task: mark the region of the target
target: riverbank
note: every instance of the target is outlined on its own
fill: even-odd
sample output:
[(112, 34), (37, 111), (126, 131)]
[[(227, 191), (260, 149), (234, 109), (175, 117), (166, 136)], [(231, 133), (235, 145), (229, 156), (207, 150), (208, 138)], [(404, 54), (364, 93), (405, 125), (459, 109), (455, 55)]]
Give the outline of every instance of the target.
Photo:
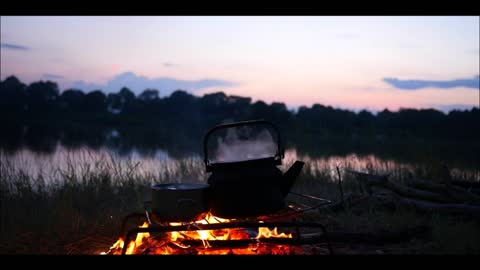
[[(191, 177), (197, 168), (191, 164), (179, 164), (179, 170), (172, 170), (161, 176), (152, 174), (151, 178), (139, 177), (135, 172), (135, 164), (115, 170), (100, 163), (94, 164), (82, 171), (74, 170), (59, 170), (57, 180), (46, 184), (41, 175), (28, 175), (22, 170), (3, 160), (0, 164), (0, 205), (1, 209), (0, 236), (0, 254), (97, 254), (108, 249), (118, 238), (122, 219), (127, 213), (143, 210), (143, 203), (148, 194), (151, 183)], [(428, 232), (403, 242), (379, 244), (351, 243), (334, 243), (336, 254), (480, 254), (480, 221), (469, 217), (434, 214), (426, 215), (407, 208), (400, 208), (393, 211), (375, 206), (350, 206), (341, 211), (331, 212), (309, 212), (304, 219), (323, 223), (329, 232), (345, 232), (369, 234), (407, 230), (423, 226), (428, 228)], [(327, 168), (320, 168), (307, 164), (292, 190), (336, 201), (340, 198), (336, 176)], [(342, 173), (342, 185), (344, 193), (357, 192), (359, 188), (354, 178)], [(392, 173), (392, 179), (399, 181), (408, 174), (399, 170)]]

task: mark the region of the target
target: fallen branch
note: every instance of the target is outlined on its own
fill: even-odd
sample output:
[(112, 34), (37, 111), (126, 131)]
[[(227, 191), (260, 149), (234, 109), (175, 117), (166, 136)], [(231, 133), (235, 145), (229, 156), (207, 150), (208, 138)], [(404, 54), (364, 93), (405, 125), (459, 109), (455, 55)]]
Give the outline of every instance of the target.
[(443, 195), (427, 191), (415, 189), (404, 185), (393, 182), (388, 179), (389, 175), (380, 176), (348, 170), (346, 171), (355, 175), (359, 181), (362, 181), (369, 189), (373, 186), (377, 186), (385, 188), (391, 190), (400, 195), (404, 196), (443, 203), (451, 203), (453, 199), (449, 198), (445, 198)]
[(406, 184), (412, 187), (418, 188), (440, 193), (450, 198), (454, 201), (462, 203), (480, 203), (480, 195), (475, 194), (468, 191), (460, 187), (455, 186), (450, 184), (440, 184), (429, 181), (419, 179), (411, 178), (406, 180)]
[(456, 180), (455, 180), (450, 183), (454, 186), (455, 186), (463, 188), (468, 191), (474, 193), (478, 195), (480, 195), (480, 182), (476, 181), (477, 182), (472, 181)]
[(436, 203), (415, 199), (401, 197), (395, 194), (391, 193), (392, 194), (380, 194), (374, 195), (386, 204), (391, 204), (400, 205), (404, 206), (411, 207), (424, 212), (437, 212), (451, 214), (458, 214), (469, 215), (475, 217), (480, 217), (480, 206), (471, 205), (465, 204), (442, 204)]

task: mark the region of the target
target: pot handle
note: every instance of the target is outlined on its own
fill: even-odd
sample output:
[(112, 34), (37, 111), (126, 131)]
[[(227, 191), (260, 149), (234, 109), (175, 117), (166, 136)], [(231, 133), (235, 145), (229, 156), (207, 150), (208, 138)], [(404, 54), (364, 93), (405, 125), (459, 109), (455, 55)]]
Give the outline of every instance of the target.
[(144, 201), (144, 210), (148, 211), (149, 210), (151, 209), (152, 202), (151, 200), (148, 200)]

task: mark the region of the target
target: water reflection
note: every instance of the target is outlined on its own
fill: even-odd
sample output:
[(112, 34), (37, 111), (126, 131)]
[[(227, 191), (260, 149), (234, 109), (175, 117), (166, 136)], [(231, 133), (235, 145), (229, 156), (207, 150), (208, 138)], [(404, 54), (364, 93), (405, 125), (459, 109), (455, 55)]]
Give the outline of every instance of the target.
[(70, 174), (79, 175), (88, 173), (95, 169), (97, 174), (103, 172), (116, 175), (132, 173), (132, 176), (147, 177), (151, 177), (174, 172), (179, 169), (179, 164), (187, 162), (200, 165), (201, 160), (199, 156), (194, 155), (180, 160), (169, 156), (168, 152), (163, 150), (158, 149), (147, 153), (141, 152), (137, 149), (133, 149), (127, 153), (119, 153), (105, 146), (96, 149), (86, 146), (73, 149), (67, 148), (61, 144), (57, 144), (50, 153), (38, 152), (25, 148), (20, 149), (11, 154), (0, 150), (0, 161), (7, 162), (14, 168), (21, 169), (24, 174), (35, 177), (42, 176), (46, 181), (57, 180), (64, 174)]
[[(173, 159), (180, 160), (192, 157), (203, 156), (203, 138), (205, 132), (174, 129), (167, 129), (161, 126), (142, 126), (138, 127), (124, 126), (111, 127), (103, 125), (91, 127), (76, 124), (57, 126), (52, 123), (51, 125), (32, 125), (27, 126), (15, 124), (3, 127), (6, 132), (0, 132), (0, 150), (11, 157), (30, 149), (32, 157), (42, 153), (46, 157), (50, 155), (59, 155), (57, 153), (82, 151), (86, 149), (102, 153), (107, 152), (120, 159), (142, 160), (147, 159)], [(478, 170), (480, 162), (480, 143), (466, 142), (459, 140), (448, 141), (414, 138), (379, 140), (374, 136), (360, 139), (341, 137), (317, 138), (313, 140), (307, 140), (300, 135), (285, 137), (286, 148), (295, 149), (298, 154), (307, 158), (329, 160), (333, 162), (332, 158), (336, 157), (352, 161), (356, 156), (362, 160), (375, 158), (384, 162), (390, 161), (394, 163), (438, 166), (443, 163), (448, 164), (450, 168), (457, 168), (461, 170)]]
[[(27, 148), (22, 148), (11, 154), (0, 149), (0, 162), (8, 163), (12, 167), (20, 170), (25, 174), (36, 178), (41, 177), (48, 182), (61, 181), (67, 176), (76, 175), (79, 180), (83, 174), (93, 173), (99, 175), (105, 173), (119, 179), (134, 177), (141, 179), (147, 179), (153, 183), (159, 180), (171, 182), (204, 182), (206, 178), (203, 156), (195, 154), (180, 158), (172, 157), (167, 150), (156, 149), (148, 151), (144, 151), (134, 148), (127, 152), (118, 152), (106, 146), (95, 148), (84, 146), (72, 149), (57, 143), (50, 153), (33, 151)], [(345, 155), (336, 155), (321, 157), (300, 153), (294, 147), (286, 150), (281, 170), (285, 170), (296, 160), (301, 160), (305, 162), (304, 172), (315, 177), (321, 175), (336, 179), (336, 169), (337, 165), (342, 171), (346, 168), (366, 172), (402, 174), (415, 171), (420, 165), (416, 163), (400, 162), (393, 159), (383, 159), (373, 154), (365, 155), (360, 155), (353, 153)], [(470, 169), (452, 168), (452, 175), (474, 180), (480, 181), (480, 169)]]

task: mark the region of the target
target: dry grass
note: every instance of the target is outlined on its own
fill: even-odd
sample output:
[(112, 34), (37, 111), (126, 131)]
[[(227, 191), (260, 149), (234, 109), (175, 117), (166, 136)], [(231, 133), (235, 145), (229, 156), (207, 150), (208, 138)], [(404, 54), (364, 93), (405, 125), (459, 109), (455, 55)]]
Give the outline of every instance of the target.
[[(151, 171), (139, 170), (139, 162), (121, 163), (113, 159), (95, 161), (86, 166), (72, 162), (61, 168), (57, 168), (54, 174), (46, 175), (40, 174), (34, 175), (26, 173), (24, 167), (12, 163), (5, 155), (0, 155), (0, 254), (96, 254), (107, 249), (117, 239), (121, 220), (126, 213), (143, 210), (143, 202), (149, 195), (149, 187), (154, 183), (177, 181), (184, 179), (191, 181), (204, 181), (205, 177), (201, 159), (189, 159), (173, 161), (165, 170)], [(322, 215), (321, 219), (329, 224), (330, 228), (341, 227), (345, 230), (362, 231), (402, 228), (414, 225), (428, 225), (434, 228), (430, 240), (421, 240), (403, 245), (384, 247), (383, 253), (405, 253), (470, 253), (479, 254), (480, 250), (478, 238), (480, 234), (478, 221), (454, 219), (450, 217), (425, 216), (410, 212), (399, 211), (392, 213), (377, 209), (369, 209), (360, 213), (348, 208), (345, 212), (333, 215)], [(335, 167), (327, 163), (308, 162), (294, 187), (294, 191), (314, 195), (337, 201), (339, 194)], [(393, 167), (389, 163), (366, 166), (363, 170), (378, 173), (392, 172), (392, 179), (401, 181), (412, 171), (422, 173), (421, 177), (429, 179), (429, 168)], [(358, 185), (351, 176), (342, 174), (344, 192), (358, 192)], [(336, 164), (342, 168), (360, 169), (351, 164)], [(372, 249), (363, 247), (365, 252)], [(293, 162), (287, 161), (285, 167)]]

